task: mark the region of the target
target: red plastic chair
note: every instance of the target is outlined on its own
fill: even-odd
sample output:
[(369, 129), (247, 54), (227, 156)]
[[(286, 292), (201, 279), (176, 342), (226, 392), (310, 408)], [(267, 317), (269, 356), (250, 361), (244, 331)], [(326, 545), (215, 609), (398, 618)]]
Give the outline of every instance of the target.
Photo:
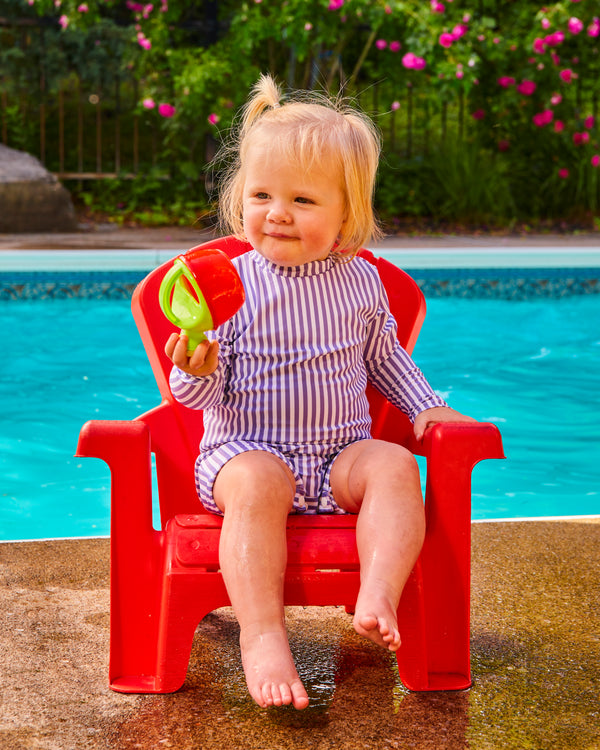
[[(195, 629), (206, 614), (230, 603), (219, 569), (218, 552), (221, 519), (204, 511), (196, 495), (193, 468), (202, 431), (201, 415), (175, 402), (167, 384), (171, 364), (162, 351), (173, 328), (158, 307), (158, 288), (170, 262), (151, 272), (135, 291), (132, 302), (133, 313), (162, 395), (162, 404), (133, 421), (89, 421), (81, 430), (77, 455), (101, 458), (109, 465), (112, 473), (110, 687), (117, 692), (164, 693), (178, 690), (185, 680)], [(492, 423), (440, 424), (428, 430), (422, 445), (415, 442), (409, 420), (373, 389), (370, 394), (374, 436), (400, 443), (427, 457), (426, 515), (427, 529), (423, 550), (403, 593), (398, 612), (402, 644), (397, 654), (399, 673), (405, 687), (415, 691), (466, 689), (471, 685), (469, 638), (470, 582), (470, 504), (472, 467), (482, 459), (503, 457), (500, 432)], [(353, 612), (360, 583), (354, 516), (292, 516), (288, 524), (289, 559), (285, 585), (285, 605), (342, 605)], [(391, 307), (399, 325), (399, 341), (411, 352), (425, 315), (424, 297), (415, 282), (400, 269), (364, 250), (360, 254), (377, 267), (389, 295)], [(154, 530), (152, 522), (151, 452), (155, 457), (162, 530)], [(248, 250), (248, 245), (230, 237), (206, 243), (206, 247), (220, 247), (232, 258)]]

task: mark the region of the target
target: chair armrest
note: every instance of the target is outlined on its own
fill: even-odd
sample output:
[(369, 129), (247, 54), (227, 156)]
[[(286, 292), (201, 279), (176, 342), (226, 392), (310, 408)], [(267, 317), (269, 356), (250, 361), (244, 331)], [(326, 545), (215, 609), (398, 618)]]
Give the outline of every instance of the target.
[(150, 432), (148, 426), (141, 421), (97, 421), (88, 421), (82, 428), (79, 437), (76, 455), (82, 457), (92, 457), (104, 460), (111, 470), (111, 535), (118, 529), (123, 529), (125, 533), (139, 535), (142, 545), (150, 540), (144, 537), (152, 536), (152, 498)]

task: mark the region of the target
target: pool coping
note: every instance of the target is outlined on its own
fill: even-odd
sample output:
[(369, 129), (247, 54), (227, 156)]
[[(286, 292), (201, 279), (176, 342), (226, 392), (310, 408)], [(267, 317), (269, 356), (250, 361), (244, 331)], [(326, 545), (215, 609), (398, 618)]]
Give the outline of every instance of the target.
[[(406, 270), (497, 269), (600, 269), (600, 244), (596, 247), (556, 245), (516, 247), (512, 246), (482, 247), (453, 247), (435, 248), (416, 245), (395, 246), (387, 243), (369, 248), (377, 255), (393, 262)], [(117, 272), (122, 271), (149, 271), (188, 249), (182, 248), (114, 249), (98, 250), (64, 249), (0, 250), (0, 274), (19, 272), (66, 272), (79, 273), (89, 271)]]

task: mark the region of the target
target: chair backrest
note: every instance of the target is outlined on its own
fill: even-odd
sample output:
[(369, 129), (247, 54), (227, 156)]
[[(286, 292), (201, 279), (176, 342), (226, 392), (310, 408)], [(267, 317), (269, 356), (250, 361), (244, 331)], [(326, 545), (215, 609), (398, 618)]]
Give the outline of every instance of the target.
[[(171, 440), (163, 434), (160, 446), (152, 446), (157, 455), (162, 521), (176, 513), (201, 512), (202, 508), (197, 499), (185, 501), (177, 498), (190, 494), (189, 487), (194, 487), (185, 481), (186, 493), (177, 488), (173, 471), (179, 474), (182, 482), (184, 476), (193, 476), (192, 468), (203, 431), (201, 415), (177, 403), (169, 390), (169, 376), (172, 364), (164, 352), (165, 343), (171, 333), (177, 329), (163, 314), (159, 305), (159, 288), (164, 275), (172, 267), (172, 261), (168, 261), (152, 271), (137, 287), (132, 297), (132, 311), (163, 400), (162, 410), (169, 409), (171, 423), (176, 424), (182, 440)], [(391, 310), (398, 324), (398, 340), (408, 352), (412, 352), (423, 322), (426, 310), (424, 296), (415, 281), (403, 271), (382, 258), (376, 258), (370, 250), (362, 250), (358, 254), (376, 267), (388, 294)], [(402, 435), (411, 431), (408, 419), (398, 413), (374, 388), (369, 388), (374, 437), (389, 438), (387, 433), (393, 423), (393, 438), (402, 442)], [(251, 249), (249, 244), (230, 236), (215, 239), (198, 246), (222, 249), (231, 259)], [(168, 466), (170, 475), (161, 483), (161, 466)], [(151, 421), (151, 412), (140, 418)], [(161, 424), (168, 424), (162, 413)], [(161, 455), (172, 451), (170, 456)]]

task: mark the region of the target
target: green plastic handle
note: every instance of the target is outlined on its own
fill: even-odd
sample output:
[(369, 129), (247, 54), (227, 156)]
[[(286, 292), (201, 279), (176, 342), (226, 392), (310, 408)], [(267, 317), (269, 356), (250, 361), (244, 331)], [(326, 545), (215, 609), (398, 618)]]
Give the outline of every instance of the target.
[(201, 341), (206, 340), (205, 331), (214, 329), (213, 320), (204, 296), (192, 274), (184, 263), (177, 258), (174, 262), (173, 267), (165, 274), (159, 289), (159, 303), (166, 317), (175, 325), (181, 328), (181, 332), (188, 336), (188, 354), (192, 353)]

